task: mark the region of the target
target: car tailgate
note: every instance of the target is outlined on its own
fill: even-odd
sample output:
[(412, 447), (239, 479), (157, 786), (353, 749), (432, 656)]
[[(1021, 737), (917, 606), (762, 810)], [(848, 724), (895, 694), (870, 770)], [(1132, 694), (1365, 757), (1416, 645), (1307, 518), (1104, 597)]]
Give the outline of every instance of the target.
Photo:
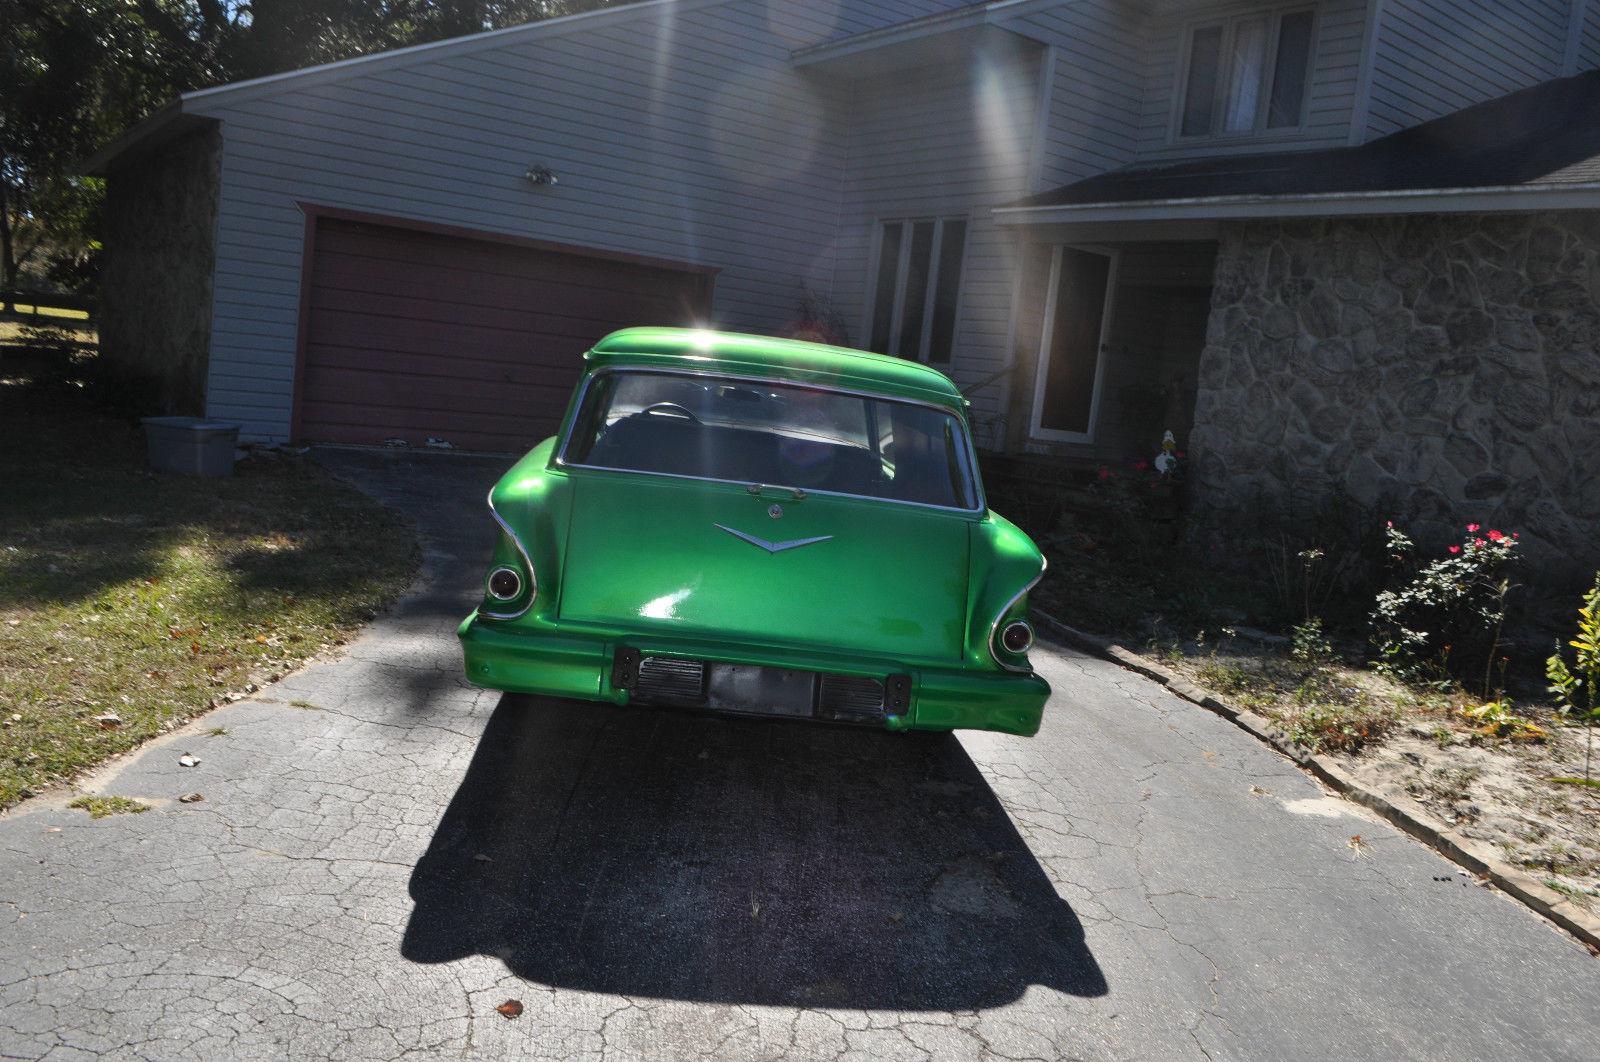
[(969, 518), (960, 513), (900, 503), (765, 488), (755, 495), (744, 485), (632, 474), (578, 471), (574, 475), (574, 501), (559, 608), (560, 619), (678, 635), (707, 636), (745, 643), (802, 646), (905, 658), (954, 659), (962, 654), (968, 578)]

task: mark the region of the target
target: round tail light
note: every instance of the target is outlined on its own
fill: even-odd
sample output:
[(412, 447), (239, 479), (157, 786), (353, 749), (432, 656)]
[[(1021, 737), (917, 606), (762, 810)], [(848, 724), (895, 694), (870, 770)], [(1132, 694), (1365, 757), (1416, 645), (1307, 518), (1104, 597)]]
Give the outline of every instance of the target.
[(1007, 625), (1002, 631), (1000, 638), (1001, 644), (1006, 651), (1015, 654), (1025, 654), (1033, 644), (1034, 638), (1033, 630), (1026, 622), (1017, 621)]
[(493, 570), (488, 577), (487, 587), (489, 595), (499, 601), (509, 601), (518, 596), (522, 589), (522, 578), (514, 568), (501, 566)]

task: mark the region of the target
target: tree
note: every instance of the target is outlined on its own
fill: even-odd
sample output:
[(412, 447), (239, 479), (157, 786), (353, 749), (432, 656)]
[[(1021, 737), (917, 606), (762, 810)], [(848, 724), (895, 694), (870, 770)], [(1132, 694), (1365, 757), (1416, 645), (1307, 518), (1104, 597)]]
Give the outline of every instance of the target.
[(237, 24), (217, 0), (0, 0), (0, 23), (11, 28), (0, 48), (0, 283), (7, 291), (16, 287), (23, 267), (33, 266), (39, 280), (79, 278), (90, 270), (101, 191), (98, 182), (77, 175), (78, 166), (89, 153), (179, 92), (226, 77), (221, 58)]
[(604, 7), (632, 0), (250, 0), (238, 6), (248, 27), (235, 38), (229, 64), (230, 80), (268, 75), (297, 68), (405, 46), (436, 41)]
[(197, 88), (603, 7), (633, 0), (0, 0), (0, 113), (0, 289), (14, 291), (25, 268), (36, 282), (80, 288), (93, 280), (102, 189), (99, 182), (77, 174), (84, 158), (175, 96)]

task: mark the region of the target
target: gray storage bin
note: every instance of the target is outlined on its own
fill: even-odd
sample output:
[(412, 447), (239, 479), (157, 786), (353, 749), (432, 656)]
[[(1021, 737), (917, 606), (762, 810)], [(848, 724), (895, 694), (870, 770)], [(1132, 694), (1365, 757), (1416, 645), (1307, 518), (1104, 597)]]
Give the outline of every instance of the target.
[(233, 468), (235, 443), (241, 426), (191, 416), (141, 417), (147, 437), (150, 464), (155, 470), (190, 475), (209, 476), (230, 474)]

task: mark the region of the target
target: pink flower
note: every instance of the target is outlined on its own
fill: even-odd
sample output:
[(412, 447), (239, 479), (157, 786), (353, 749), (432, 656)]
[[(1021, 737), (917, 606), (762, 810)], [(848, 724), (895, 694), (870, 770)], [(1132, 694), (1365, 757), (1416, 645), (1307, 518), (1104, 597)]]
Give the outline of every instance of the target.
[(1505, 537), (1504, 535), (1496, 530), (1492, 530), (1488, 532), (1489, 540), (1497, 542), (1502, 541)]
[(1469, 532), (1475, 532), (1479, 530), (1480, 525), (1473, 523), (1475, 524), (1468, 524), (1466, 530)]
[(1146, 470), (1150, 467), (1148, 462), (1140, 461), (1133, 464), (1133, 468), (1138, 471), (1142, 471)]
[(1460, 552), (1461, 547), (1453, 545), (1449, 547), (1449, 552), (1453, 554)]
[(1098, 474), (1100, 479), (1106, 480), (1111, 478), (1112, 474), (1108, 469), (1101, 469)]
[(1186, 453), (1182, 451), (1175, 451), (1174, 456), (1179, 459), (1183, 459), (1186, 457)]
[(1391, 528), (1395, 527), (1392, 521), (1387, 521), (1386, 523), (1387, 527)]

